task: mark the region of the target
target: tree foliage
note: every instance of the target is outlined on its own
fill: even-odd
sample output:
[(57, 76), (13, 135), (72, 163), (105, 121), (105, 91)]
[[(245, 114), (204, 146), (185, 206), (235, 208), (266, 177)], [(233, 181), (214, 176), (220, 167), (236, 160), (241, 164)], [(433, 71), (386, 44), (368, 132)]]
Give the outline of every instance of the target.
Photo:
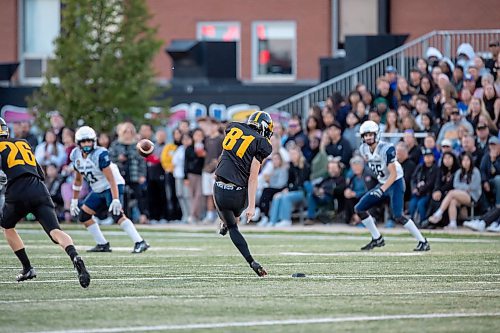
[(100, 131), (108, 131), (118, 122), (125, 120), (139, 121), (144, 120), (144, 116), (158, 91), (154, 79), (154, 72), (152, 66), (152, 58), (157, 54), (162, 42), (156, 38), (156, 29), (148, 24), (150, 17), (144, 0), (62, 0), (61, 21), (61, 32), (55, 43), (55, 58), (48, 66), (45, 83), (30, 99), (30, 106), (42, 115), (51, 110), (58, 110), (64, 117), (67, 125), (74, 126), (85, 124), (92, 126)]

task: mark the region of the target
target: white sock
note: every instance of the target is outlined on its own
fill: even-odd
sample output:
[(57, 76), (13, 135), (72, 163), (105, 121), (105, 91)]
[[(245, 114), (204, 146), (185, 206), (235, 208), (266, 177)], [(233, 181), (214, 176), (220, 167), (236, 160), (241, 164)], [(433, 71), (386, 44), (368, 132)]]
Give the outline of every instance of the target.
[(452, 227), (457, 227), (457, 221), (455, 220), (450, 220), (449, 225), (447, 226)]
[(441, 209), (439, 208), (438, 208), (433, 215), (436, 217), (441, 217), (443, 213)]
[(134, 225), (130, 220), (131, 219), (125, 219), (120, 225), (120, 226), (128, 235), (135, 243), (140, 242), (144, 239), (139, 235)]
[(108, 243), (103, 234), (98, 224), (97, 223), (93, 223), (93, 224), (87, 227), (87, 229), (90, 233), (94, 239), (97, 244), (104, 244)]
[(415, 238), (419, 241), (421, 242), (425, 242), (426, 241), (419, 230), (411, 219), (405, 224), (404, 225), (405, 229), (407, 229), (412, 235)]
[(378, 230), (375, 224), (373, 217), (370, 214), (366, 219), (362, 220), (362, 223), (367, 227), (371, 234), (373, 239), (377, 239), (380, 238), (381, 235)]

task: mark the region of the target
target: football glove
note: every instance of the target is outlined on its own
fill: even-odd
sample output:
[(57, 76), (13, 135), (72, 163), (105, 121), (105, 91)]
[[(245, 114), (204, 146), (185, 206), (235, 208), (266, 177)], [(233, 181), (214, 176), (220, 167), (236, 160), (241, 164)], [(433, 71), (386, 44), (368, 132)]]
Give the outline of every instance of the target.
[(114, 215), (120, 215), (120, 214), (122, 210), (122, 205), (119, 199), (113, 199), (109, 207), (109, 212), (110, 212)]
[(71, 199), (70, 210), (71, 215), (74, 217), (75, 217), (79, 214), (80, 210), (80, 208), (78, 206), (78, 199)]
[(381, 188), (376, 188), (378, 189), (373, 190), (370, 194), (378, 198), (381, 198), (383, 196), (384, 192)]

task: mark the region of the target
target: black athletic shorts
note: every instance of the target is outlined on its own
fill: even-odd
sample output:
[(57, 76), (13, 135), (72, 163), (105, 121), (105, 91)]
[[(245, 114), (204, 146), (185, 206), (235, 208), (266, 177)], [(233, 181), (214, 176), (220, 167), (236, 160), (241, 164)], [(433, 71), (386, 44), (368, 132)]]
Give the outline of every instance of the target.
[(15, 178), (13, 182), (9, 183), (5, 195), (5, 203), (1, 220), (1, 226), (6, 229), (14, 228), (19, 220), (26, 216), (29, 213), (33, 213), (48, 235), (52, 229), (60, 229), (57, 217), (55, 211), (55, 207), (48, 190), (44, 183), (37, 177), (29, 176)]
[(219, 211), (231, 211), (234, 213), (235, 217), (239, 217), (243, 211), (248, 205), (248, 192), (246, 187), (242, 187), (232, 184), (228, 184), (221, 181), (216, 181), (214, 185), (214, 189), (213, 194), (216, 206)]

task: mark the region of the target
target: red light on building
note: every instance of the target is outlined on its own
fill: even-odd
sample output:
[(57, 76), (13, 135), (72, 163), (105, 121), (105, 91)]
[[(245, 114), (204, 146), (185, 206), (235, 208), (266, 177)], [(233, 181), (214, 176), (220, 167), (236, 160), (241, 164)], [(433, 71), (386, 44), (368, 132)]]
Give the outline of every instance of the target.
[(266, 40), (266, 29), (264, 25), (258, 25), (257, 28), (257, 35), (259, 40)]
[(216, 30), (215, 26), (211, 25), (205, 25), (207, 26), (202, 26), (201, 32), (204, 37), (215, 38), (216, 36)]
[(224, 34), (223, 36), (223, 40), (226, 41), (236, 41), (240, 39), (240, 35), (239, 28), (238, 26), (230, 26)]
[(269, 63), (270, 59), (270, 54), (269, 50), (261, 50), (259, 53), (259, 64), (262, 65), (266, 65)]

